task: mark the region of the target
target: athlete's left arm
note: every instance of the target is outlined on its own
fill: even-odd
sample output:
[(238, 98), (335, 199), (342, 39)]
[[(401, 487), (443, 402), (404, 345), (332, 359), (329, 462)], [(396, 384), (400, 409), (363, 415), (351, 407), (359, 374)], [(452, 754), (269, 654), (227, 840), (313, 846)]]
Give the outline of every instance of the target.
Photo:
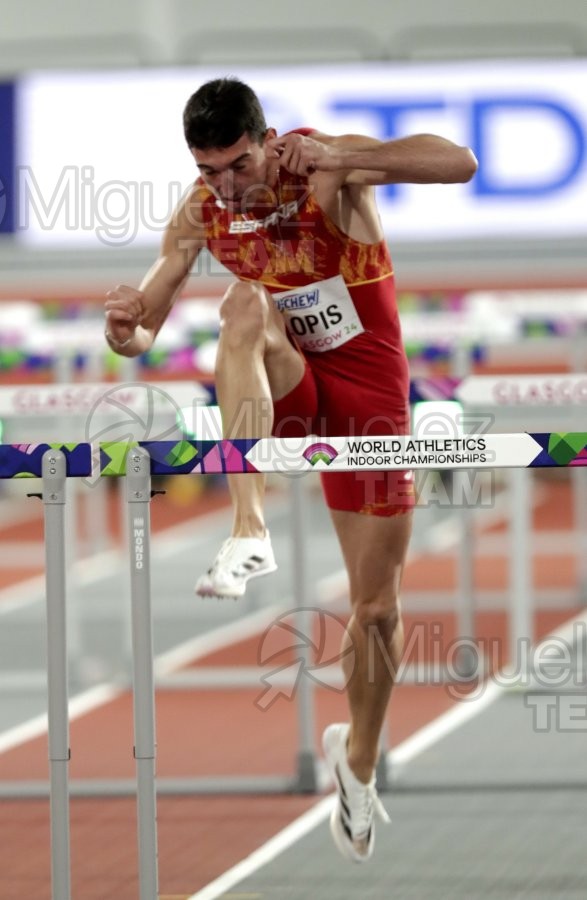
[(477, 169), (477, 160), (469, 148), (460, 146), (440, 136), (429, 134), (419, 134), (383, 142), (375, 139), (358, 135), (346, 135), (335, 137), (313, 131), (309, 136), (293, 133), (274, 138), (267, 142), (279, 157), (282, 166), (297, 174), (310, 174), (316, 171), (340, 172), (340, 184), (439, 183), (460, 183), (470, 181)]

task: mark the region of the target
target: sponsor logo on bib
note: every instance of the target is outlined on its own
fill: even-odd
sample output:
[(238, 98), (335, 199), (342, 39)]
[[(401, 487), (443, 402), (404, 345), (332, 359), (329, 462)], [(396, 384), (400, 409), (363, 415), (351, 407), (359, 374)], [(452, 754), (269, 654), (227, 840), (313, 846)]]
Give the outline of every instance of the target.
[(364, 331), (361, 321), (342, 276), (335, 277), (297, 289), (273, 294), (273, 300), (277, 309), (284, 314), (288, 331), (295, 339), (301, 349), (311, 352), (325, 352), (341, 346)]

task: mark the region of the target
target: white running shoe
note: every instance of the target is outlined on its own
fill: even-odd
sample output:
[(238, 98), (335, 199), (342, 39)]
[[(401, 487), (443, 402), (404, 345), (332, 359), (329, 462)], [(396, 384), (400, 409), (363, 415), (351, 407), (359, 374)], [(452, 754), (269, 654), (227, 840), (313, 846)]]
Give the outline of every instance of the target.
[(277, 569), (269, 534), (267, 530), (264, 538), (248, 537), (230, 537), (223, 544), (211, 568), (197, 580), (195, 591), (197, 595), (207, 597), (212, 596), (237, 598), (243, 596), (249, 579), (268, 574)]
[(377, 794), (375, 786), (375, 774), (369, 784), (362, 783), (350, 769), (347, 758), (347, 742), (350, 726), (346, 724), (334, 724), (327, 727), (323, 734), (323, 748), (328, 766), (338, 791), (338, 798), (330, 819), (330, 828), (336, 847), (344, 857), (358, 863), (365, 862), (371, 858), (374, 847), (374, 811), (385, 824), (391, 821)]

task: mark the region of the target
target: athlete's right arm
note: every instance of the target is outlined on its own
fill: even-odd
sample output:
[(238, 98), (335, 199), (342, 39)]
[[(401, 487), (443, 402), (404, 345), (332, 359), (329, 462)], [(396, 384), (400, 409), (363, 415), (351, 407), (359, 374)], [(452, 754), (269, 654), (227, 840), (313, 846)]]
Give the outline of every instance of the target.
[(205, 245), (204, 230), (197, 195), (197, 187), (193, 188), (180, 204), (166, 228), (159, 257), (145, 276), (138, 290), (122, 284), (107, 293), (105, 305), (106, 324), (105, 329), (106, 339), (110, 347), (121, 355), (132, 357), (142, 354), (150, 349), (185, 282), (199, 252)]

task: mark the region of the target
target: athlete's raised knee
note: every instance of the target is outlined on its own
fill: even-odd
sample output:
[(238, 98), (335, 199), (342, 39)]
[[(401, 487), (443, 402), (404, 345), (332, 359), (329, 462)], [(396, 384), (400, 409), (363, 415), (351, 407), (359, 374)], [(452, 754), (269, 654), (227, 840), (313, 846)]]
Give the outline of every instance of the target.
[(267, 294), (262, 287), (254, 283), (236, 282), (229, 287), (223, 299), (220, 309), (220, 331), (221, 339), (228, 348), (235, 350), (242, 349), (249, 350), (259, 343), (265, 343), (269, 314)]

